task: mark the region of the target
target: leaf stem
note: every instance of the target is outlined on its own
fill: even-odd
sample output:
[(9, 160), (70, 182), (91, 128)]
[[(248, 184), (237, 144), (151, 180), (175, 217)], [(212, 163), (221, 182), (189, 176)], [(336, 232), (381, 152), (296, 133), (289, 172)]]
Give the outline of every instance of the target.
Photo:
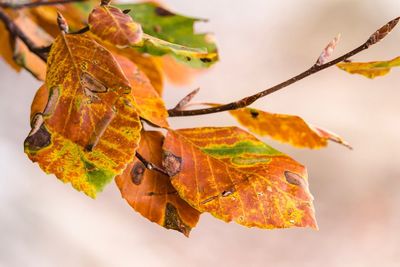
[(4, 24), (12, 37), (17, 37), (22, 40), (31, 52), (35, 54), (45, 62), (47, 61), (47, 53), (48, 47), (37, 47), (33, 42), (9, 17), (1, 8), (0, 11), (0, 21), (3, 21)]
[(253, 95), (244, 98), (237, 101), (222, 105), (213, 107), (190, 110), (182, 110), (175, 108), (168, 110), (169, 116), (171, 117), (192, 116), (209, 114), (232, 110), (233, 110), (245, 107), (251, 104), (260, 98), (267, 96), (303, 79), (316, 73), (339, 63), (367, 49), (371, 46), (382, 40), (396, 26), (399, 21), (400, 17), (397, 17), (389, 22), (372, 34), (368, 40), (364, 44), (333, 60), (321, 65), (315, 64), (310, 68), (303, 72), (287, 80), (269, 88)]
[(42, 1), (32, 2), (20, 3), (4, 2), (0, 2), (0, 7), (4, 8), (19, 9), (26, 8), (30, 8), (42, 6), (49, 6), (61, 4), (67, 4), (77, 2), (83, 2), (87, 0), (57, 0), (55, 1)]

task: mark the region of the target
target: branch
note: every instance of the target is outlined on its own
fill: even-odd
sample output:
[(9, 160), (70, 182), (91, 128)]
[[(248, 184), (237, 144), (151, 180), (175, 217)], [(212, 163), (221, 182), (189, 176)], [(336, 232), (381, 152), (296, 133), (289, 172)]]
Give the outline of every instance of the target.
[(77, 2), (83, 2), (87, 0), (57, 0), (55, 1), (44, 1), (30, 2), (24, 3), (18, 4), (20, 3), (4, 2), (0, 2), (0, 7), (5, 8), (17, 9), (28, 8), (43, 6), (50, 6), (60, 4), (67, 4)]
[(199, 92), (200, 88), (197, 88), (184, 97), (183, 99), (179, 101), (177, 105), (172, 109), (170, 110), (183, 110), (189, 103), (197, 94)]
[(191, 110), (180, 110), (175, 108), (168, 111), (170, 117), (191, 116), (209, 114), (232, 110), (242, 108), (247, 106), (259, 99), (282, 89), (305, 78), (348, 59), (349, 58), (367, 49), (380, 41), (389, 34), (399, 21), (400, 17), (397, 17), (386, 24), (371, 35), (365, 43), (353, 50), (333, 60), (321, 65), (315, 64), (307, 70), (283, 82), (258, 93), (230, 103), (214, 107)]
[(8, 16), (4, 11), (0, 9), (0, 19), (4, 24), (12, 37), (13, 38), (17, 37), (22, 40), (31, 52), (35, 54), (45, 62), (47, 61), (47, 53), (50, 49), (47, 47), (37, 47), (29, 37), (25, 35), (25, 34)]
[(141, 161), (148, 170), (152, 171), (156, 171), (160, 173), (169, 177), (168, 173), (162, 168), (159, 167), (153, 163), (145, 159), (142, 155), (137, 152), (136, 153), (135, 155), (137, 159)]

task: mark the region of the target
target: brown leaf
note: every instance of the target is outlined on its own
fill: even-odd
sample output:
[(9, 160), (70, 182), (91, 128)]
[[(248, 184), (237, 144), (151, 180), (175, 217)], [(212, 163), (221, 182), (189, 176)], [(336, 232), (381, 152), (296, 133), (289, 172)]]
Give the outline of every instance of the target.
[[(158, 172), (147, 170), (142, 162), (135, 158), (133, 162), (128, 165), (124, 172), (116, 178), (116, 182), (120, 190), (122, 195), (133, 208), (149, 220), (169, 229), (177, 230), (187, 236), (189, 235), (190, 231), (198, 222), (200, 213), (180, 198), (176, 191), (171, 184), (169, 177)], [(160, 132), (153, 131), (149, 132), (142, 132), (140, 146), (138, 152), (145, 158), (158, 166), (161, 166), (162, 145), (164, 137)]]
[(124, 48), (136, 45), (142, 41), (142, 35), (143, 33), (140, 24), (134, 22), (130, 16), (125, 14), (119, 9), (114, 7), (108, 6), (101, 6), (96, 8), (90, 13), (88, 22), (90, 26), (90, 30), (101, 39), (114, 45), (119, 48)]
[(171, 179), (172, 184), (179, 193), (179, 195), (193, 207), (202, 212), (209, 212), (216, 217), (228, 222), (232, 220), (245, 226), (264, 228), (309, 227), (316, 228), (312, 198), (308, 188), (307, 173), (304, 167), (289, 157), (264, 144), (248, 133), (236, 127), (226, 127), (222, 128), (205, 128), (185, 129), (174, 131), (170, 129), (163, 145), (165, 151), (164, 166), (171, 174), (175, 174)]

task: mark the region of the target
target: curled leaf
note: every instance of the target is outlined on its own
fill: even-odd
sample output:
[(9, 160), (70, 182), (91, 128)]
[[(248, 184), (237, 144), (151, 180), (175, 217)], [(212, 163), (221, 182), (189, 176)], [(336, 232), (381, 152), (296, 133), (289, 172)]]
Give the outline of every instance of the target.
[[(198, 222), (200, 213), (179, 197), (179, 195), (171, 184), (169, 177), (158, 172), (146, 169), (143, 163), (136, 158), (128, 166), (122, 174), (116, 177), (116, 182), (120, 190), (122, 195), (133, 208), (149, 220), (158, 224), (168, 229), (176, 230), (188, 236), (191, 230)], [(163, 136), (160, 132), (152, 131), (150, 132), (142, 132), (140, 145), (138, 152), (145, 158), (158, 166), (161, 166)]]
[(372, 79), (378, 77), (383, 76), (389, 73), (392, 68), (400, 66), (400, 57), (393, 58), (395, 59), (384, 61), (361, 62), (346, 62), (338, 63), (337, 66), (341, 69), (352, 74), (358, 74), (366, 77)]
[(244, 226), (264, 228), (309, 227), (316, 228), (312, 198), (308, 188), (307, 174), (304, 167), (289, 157), (279, 152), (258, 140), (250, 134), (235, 127), (226, 127), (224, 128), (206, 128), (184, 129), (175, 131), (169, 130), (163, 147), (165, 151), (163, 162), (165, 169), (172, 174), (171, 182), (181, 197), (193, 207), (202, 212), (209, 212), (216, 217), (227, 222), (232, 220)]
[(139, 142), (141, 126), (138, 115), (134, 106), (134, 101), (129, 94), (131, 89), (129, 83), (118, 64), (110, 53), (87, 35), (74, 35), (61, 33), (54, 41), (48, 60), (48, 69), (46, 80), (47, 95), (42, 91), (35, 100), (42, 97), (47, 97), (47, 101), (33, 103), (33, 110), (37, 111), (42, 105), (41, 112), (35, 114), (32, 119), (32, 129), (25, 141), (25, 151), (33, 162), (37, 162), (46, 173), (54, 173), (60, 180), (71, 183), (77, 190), (81, 191), (94, 198), (98, 192), (117, 175), (123, 171), (128, 163), (131, 162)]
[(198, 67), (209, 66), (214, 63), (218, 60), (218, 53), (208, 53), (207, 48), (193, 48), (180, 45), (168, 42), (158, 38), (145, 34), (143, 34), (143, 43), (141, 46), (141, 51), (154, 55), (161, 56), (167, 54), (172, 54), (176, 58), (184, 62), (191, 62), (191, 66)]
[(248, 130), (261, 136), (268, 136), (278, 141), (290, 144), (297, 147), (305, 147), (314, 149), (327, 146), (328, 140), (330, 140), (341, 144), (347, 147), (351, 148), (349, 144), (339, 136), (335, 134), (311, 125), (307, 123), (301, 118), (297, 116), (281, 114), (271, 113), (252, 108), (244, 108), (230, 111), (230, 114), (237, 119), (239, 123), (248, 129)]

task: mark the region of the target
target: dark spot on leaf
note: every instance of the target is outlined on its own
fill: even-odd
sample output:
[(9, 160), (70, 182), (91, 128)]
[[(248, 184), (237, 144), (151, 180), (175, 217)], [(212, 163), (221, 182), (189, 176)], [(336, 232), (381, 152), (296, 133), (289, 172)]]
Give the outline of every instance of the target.
[(164, 151), (163, 156), (163, 160), (162, 164), (166, 171), (169, 176), (172, 177), (176, 175), (181, 171), (182, 159), (182, 158), (175, 155), (170, 152), (166, 151)]
[(153, 30), (157, 33), (161, 33), (162, 31), (162, 29), (160, 25), (155, 25), (153, 28)]
[(111, 122), (114, 118), (115, 116), (115, 112), (113, 107), (112, 106), (111, 110), (107, 111), (101, 119), (95, 126), (95, 128), (91, 135), (88, 143), (85, 147), (86, 152), (87, 151), (92, 151), (93, 149), (98, 143), (100, 139)]
[(143, 179), (143, 178), (145, 171), (145, 167), (143, 163), (141, 162), (136, 162), (132, 168), (130, 173), (132, 182), (136, 185), (140, 185)]
[(51, 135), (47, 130), (43, 123), (41, 124), (38, 129), (33, 132), (35, 133), (32, 133), (25, 139), (24, 146), (30, 150), (39, 150), (50, 145), (51, 143)]
[(192, 60), (191, 57), (186, 57), (187, 62), (188, 61), (191, 61)]
[(232, 187), (231, 189), (223, 191), (221, 194), (222, 197), (227, 197), (234, 193), (235, 191), (234, 187), (233, 189)]
[(201, 205), (206, 204), (218, 198), (218, 196), (213, 196), (211, 197), (210, 197), (200, 202)]
[(83, 87), (91, 92), (96, 93), (104, 93), (108, 91), (107, 87), (104, 84), (87, 72), (83, 72), (80, 78), (80, 81)]
[(212, 60), (208, 58), (201, 58), (200, 60), (204, 63), (208, 63), (212, 62)]
[(168, 229), (171, 229), (176, 230), (182, 233), (186, 236), (190, 236), (189, 235), (191, 228), (182, 222), (182, 219), (181, 219), (175, 206), (170, 203), (166, 203), (166, 208), (164, 222), (164, 227)]
[(250, 112), (250, 113), (252, 117), (252, 118), (256, 119), (259, 115), (259, 112), (255, 110), (251, 109)]
[(293, 185), (299, 186), (303, 185), (304, 181), (302, 177), (295, 173), (289, 171), (285, 171), (285, 173), (284, 174), (287, 182)]
[(55, 86), (50, 89), (48, 101), (46, 105), (45, 109), (43, 113), (44, 115), (48, 115), (52, 114), (55, 109), (57, 103), (60, 95), (59, 87)]
[(155, 12), (157, 15), (162, 16), (173, 16), (176, 14), (168, 10), (161, 7), (156, 7)]

